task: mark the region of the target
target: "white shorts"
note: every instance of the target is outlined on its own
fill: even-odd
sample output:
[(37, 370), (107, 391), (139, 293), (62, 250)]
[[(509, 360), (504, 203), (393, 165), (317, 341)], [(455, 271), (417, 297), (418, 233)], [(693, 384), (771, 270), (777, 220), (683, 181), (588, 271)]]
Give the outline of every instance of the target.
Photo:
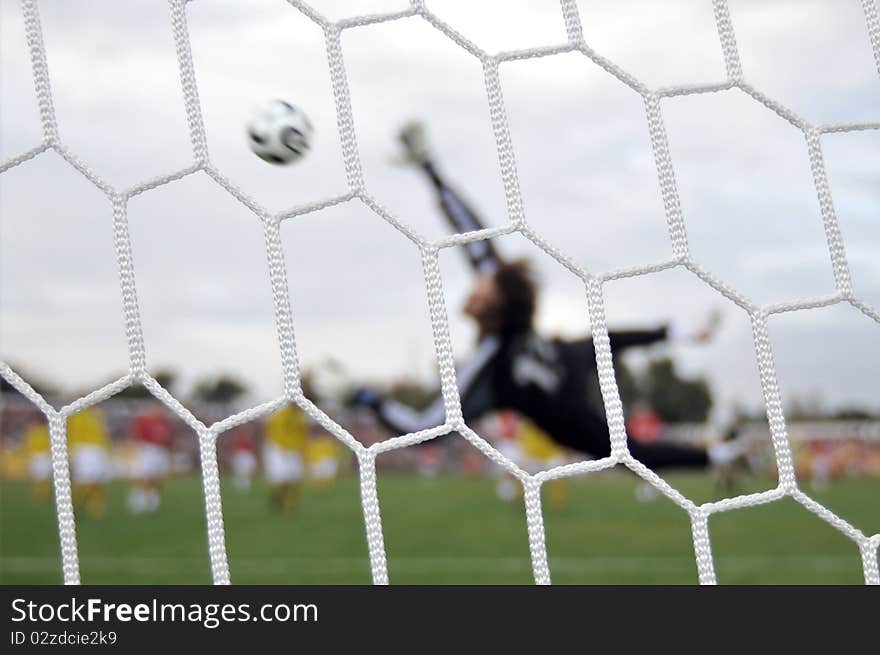
[(238, 451), (233, 454), (231, 462), (232, 468), (235, 474), (240, 475), (252, 475), (257, 466), (256, 456), (252, 452), (246, 451)]
[(98, 446), (84, 444), (76, 446), (72, 451), (71, 460), (71, 472), (74, 483), (93, 484), (107, 481), (110, 476), (110, 460), (106, 450)]
[(338, 470), (338, 464), (337, 460), (331, 457), (326, 457), (314, 462), (310, 466), (310, 475), (315, 479), (322, 480), (334, 478), (337, 474)]
[(519, 444), (512, 440), (508, 439), (504, 439), (499, 441), (495, 446), (499, 453), (518, 466), (522, 464), (524, 457), (522, 450)]
[(269, 442), (264, 449), (264, 465), (266, 481), (270, 484), (280, 484), (300, 481), (304, 469), (302, 457), (298, 452), (281, 448), (275, 444)]
[(168, 474), (170, 467), (170, 455), (167, 449), (157, 445), (148, 443), (143, 443), (139, 445), (134, 468), (136, 477), (150, 480), (163, 478)]
[(36, 454), (30, 457), (29, 466), (29, 470), (32, 480), (37, 481), (44, 481), (50, 479), (52, 472), (52, 465), (50, 452)]

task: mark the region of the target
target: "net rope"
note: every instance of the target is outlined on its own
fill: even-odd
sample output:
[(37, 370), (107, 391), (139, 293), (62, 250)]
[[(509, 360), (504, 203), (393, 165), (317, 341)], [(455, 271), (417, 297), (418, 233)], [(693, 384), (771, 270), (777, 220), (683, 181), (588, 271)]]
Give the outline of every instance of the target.
[[(555, 46), (487, 53), (430, 11), (430, 2), (414, 0), (402, 11), (329, 20), (303, 1), (287, 1), (323, 31), (349, 192), (342, 195), (272, 213), (243, 192), (212, 163), (203, 121), (185, 11), (190, 0), (168, 0), (193, 158), (190, 166), (121, 190), (111, 186), (68, 149), (59, 135), (37, 0), (22, 0), (24, 23), (43, 135), (41, 144), (0, 164), (0, 174), (52, 149), (105, 195), (112, 206), (112, 223), (129, 360), (129, 374), (56, 410), (5, 362), (0, 362), (0, 375), (46, 415), (50, 432), (53, 477), (64, 584), (81, 583), (67, 450), (66, 421), (70, 415), (112, 397), (130, 385), (141, 384), (196, 432), (199, 443), (211, 569), (214, 584), (230, 584), (216, 447), (217, 437), (229, 429), (265, 416), (292, 401), (351, 450), (358, 460), (361, 499), (373, 583), (388, 584), (389, 580), (376, 478), (376, 456), (456, 431), (493, 462), (509, 471), (523, 485), (529, 548), (535, 583), (551, 583), (541, 501), (541, 486), (549, 480), (592, 473), (620, 465), (627, 467), (685, 511), (690, 518), (699, 583), (716, 583), (709, 519), (715, 514), (790, 498), (854, 541), (860, 550), (865, 583), (879, 585), (878, 560), (880, 534), (867, 535), (800, 490), (796, 479), (767, 325), (770, 315), (847, 303), (880, 324), (880, 311), (854, 294), (844, 245), (825, 168), (821, 138), (823, 134), (880, 129), (880, 122), (813, 124), (745, 81), (727, 0), (712, 0), (714, 15), (728, 79), (717, 83), (651, 89), (585, 42), (576, 0), (559, 0), (568, 41)], [(610, 457), (564, 465), (535, 474), (526, 473), (474, 432), (462, 419), (439, 261), (442, 248), (518, 232), (577, 276), (584, 284), (612, 447)], [(608, 281), (652, 273), (681, 266), (748, 313), (778, 476), (775, 489), (697, 505), (629, 454), (622, 405), (614, 373), (604, 308), (603, 287)], [(390, 438), (366, 447), (303, 395), (280, 231), (283, 222), (335, 205), (360, 202), (405, 235), (420, 252), (446, 416), (445, 423), (429, 430)], [(283, 374), (283, 396), (209, 425), (204, 424), (148, 374), (126, 207), (131, 198), (200, 172), (206, 174), (255, 215), (263, 228)], [(541, 237), (526, 220), (499, 72), (504, 63), (570, 52), (581, 54), (642, 96), (672, 248), (672, 257), (664, 261), (603, 272), (590, 272)], [(408, 18), (422, 19), (481, 62), (509, 217), (505, 225), (430, 241), (424, 238), (373, 198), (366, 187), (357, 142), (341, 40), (343, 31)], [(661, 108), (664, 98), (719, 92), (736, 87), (801, 131), (805, 140), (836, 284), (834, 294), (760, 307), (705, 269), (691, 255)], [(861, 0), (874, 59), (880, 75), (880, 14), (875, 0)]]

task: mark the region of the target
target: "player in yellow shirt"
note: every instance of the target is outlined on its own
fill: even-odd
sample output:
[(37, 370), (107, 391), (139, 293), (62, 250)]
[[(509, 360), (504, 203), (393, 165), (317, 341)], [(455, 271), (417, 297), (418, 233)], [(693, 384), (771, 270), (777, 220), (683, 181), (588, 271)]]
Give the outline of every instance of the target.
[(92, 517), (102, 516), (106, 511), (106, 486), (110, 476), (110, 437), (100, 411), (95, 408), (87, 408), (69, 417), (67, 424), (67, 433), (71, 462), (74, 508), (83, 508)]
[[(543, 431), (530, 421), (523, 418), (520, 422), (517, 436), (520, 446), (523, 459), (524, 468), (532, 473), (562, 465), (566, 463), (566, 452)], [(545, 486), (548, 501), (551, 507), (561, 507), (567, 504), (569, 496), (567, 478), (546, 481)]]
[(24, 435), (23, 442), (28, 461), (28, 465), (32, 488), (32, 500), (37, 503), (44, 503), (49, 499), (51, 491), (52, 466), (50, 437), (48, 427), (43, 419), (37, 419), (29, 425)]
[(306, 448), (305, 455), (310, 479), (314, 486), (325, 488), (333, 488), (338, 472), (342, 449), (338, 441), (329, 434), (318, 434), (309, 440)]
[[(542, 430), (529, 420), (512, 412), (500, 412), (497, 418), (498, 424), (496, 428), (500, 437), (498, 445), (499, 451), (527, 472), (534, 473), (561, 465), (566, 463), (566, 452)], [(567, 504), (569, 495), (567, 480), (563, 478), (546, 482), (545, 486), (548, 502), (553, 507), (561, 507)], [(522, 486), (504, 471), (497, 487), (498, 496), (504, 500), (512, 500), (522, 494)]]
[(275, 412), (267, 421), (265, 426), (264, 463), (264, 470), (273, 500), (285, 514), (292, 515), (296, 513), (299, 503), (300, 485), (304, 472), (304, 463), (303, 458), (309, 434), (309, 426), (307, 418), (299, 408), (291, 404)]
[(519, 426), (518, 437), (526, 463), (543, 468), (555, 466), (564, 462), (565, 451), (544, 432), (527, 419), (522, 419)]

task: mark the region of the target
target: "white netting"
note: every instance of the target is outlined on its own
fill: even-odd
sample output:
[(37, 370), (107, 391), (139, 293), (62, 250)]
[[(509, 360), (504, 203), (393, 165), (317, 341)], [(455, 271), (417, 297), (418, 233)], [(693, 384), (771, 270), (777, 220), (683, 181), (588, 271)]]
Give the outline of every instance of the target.
[[(375, 471), (376, 455), (455, 431), (520, 480), (524, 487), (529, 545), (535, 582), (548, 585), (550, 578), (541, 504), (541, 485), (548, 480), (599, 471), (621, 463), (655, 487), (690, 515), (699, 582), (709, 584), (716, 582), (708, 518), (715, 513), (772, 502), (789, 497), (853, 540), (861, 550), (865, 582), (879, 585), (878, 560), (880, 534), (868, 536), (805, 494), (797, 486), (766, 322), (770, 314), (848, 303), (880, 324), (880, 311), (854, 295), (844, 246), (825, 169), (820, 136), (827, 133), (880, 129), (880, 122), (814, 125), (753, 87), (744, 78), (727, 0), (712, 0), (728, 80), (714, 84), (651, 89), (593, 49), (584, 40), (576, 0), (559, 0), (569, 42), (555, 46), (488, 54), (432, 13), (424, 0), (412, 0), (409, 9), (393, 13), (352, 17), (332, 22), (300, 0), (287, 1), (324, 31), (349, 193), (273, 214), (243, 192), (211, 163), (201, 112), (186, 16), (187, 0), (168, 0), (194, 160), (191, 166), (123, 190), (112, 187), (69, 151), (58, 133), (37, 0), (22, 0), (24, 20), (43, 132), (43, 143), (1, 164), (1, 173), (52, 149), (107, 196), (113, 208), (113, 226), (129, 358), (128, 375), (57, 410), (5, 363), (0, 362), (0, 374), (47, 415), (51, 438), (54, 482), (64, 581), (72, 585), (80, 582), (76, 532), (67, 455), (66, 418), (139, 382), (198, 433), (212, 573), (215, 584), (230, 583), (216, 452), (216, 438), (227, 429), (267, 415), (291, 400), (353, 451), (359, 463), (361, 495), (373, 582), (385, 585), (388, 575)], [(533, 475), (526, 474), (463, 423), (438, 258), (440, 249), (514, 232), (520, 233), (584, 281), (613, 452), (607, 458), (562, 466)], [(682, 266), (746, 311), (750, 317), (762, 389), (779, 476), (778, 486), (772, 490), (696, 505), (628, 453), (622, 406), (614, 374), (604, 309), (603, 284), (611, 280), (651, 273)], [(281, 222), (331, 205), (359, 201), (407, 236), (421, 253), (446, 413), (446, 423), (434, 429), (397, 437), (365, 447), (303, 395), (280, 233)], [(284, 396), (206, 426), (148, 374), (126, 211), (130, 198), (202, 171), (257, 216), (264, 232), (284, 378)], [(577, 51), (642, 96), (674, 255), (667, 261), (601, 273), (587, 271), (539, 236), (526, 220), (498, 69), (505, 62), (549, 56)], [(481, 62), (508, 209), (507, 225), (429, 242), (379, 204), (365, 187), (340, 39), (343, 30), (419, 16)], [(691, 257), (661, 110), (661, 99), (738, 88), (800, 130), (805, 138), (836, 282), (834, 295), (760, 307), (706, 271)], [(880, 74), (880, 15), (875, 0), (862, 0), (871, 47)]]

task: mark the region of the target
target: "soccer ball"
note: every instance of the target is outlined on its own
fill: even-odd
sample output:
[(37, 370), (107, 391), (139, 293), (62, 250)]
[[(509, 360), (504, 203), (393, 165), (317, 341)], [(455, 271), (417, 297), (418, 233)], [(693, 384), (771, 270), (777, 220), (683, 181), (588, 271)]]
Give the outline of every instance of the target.
[(256, 111), (247, 126), (247, 140), (252, 151), (265, 161), (280, 165), (290, 164), (302, 158), (310, 149), (314, 131), (311, 123), (304, 111), (283, 100), (275, 99), (265, 104)]

